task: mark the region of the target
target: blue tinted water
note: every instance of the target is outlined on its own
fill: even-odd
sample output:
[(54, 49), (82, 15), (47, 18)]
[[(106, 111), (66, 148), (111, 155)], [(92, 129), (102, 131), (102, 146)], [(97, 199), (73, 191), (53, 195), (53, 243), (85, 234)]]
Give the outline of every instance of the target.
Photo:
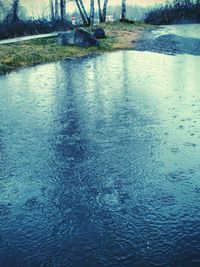
[(0, 266), (5, 267), (71, 266), (75, 267), (112, 266), (118, 267), (135, 266), (200, 266), (200, 145), (200, 58), (188, 55), (170, 56), (146, 52), (127, 51), (97, 56), (80, 60), (49, 64), (15, 72), (0, 78)]

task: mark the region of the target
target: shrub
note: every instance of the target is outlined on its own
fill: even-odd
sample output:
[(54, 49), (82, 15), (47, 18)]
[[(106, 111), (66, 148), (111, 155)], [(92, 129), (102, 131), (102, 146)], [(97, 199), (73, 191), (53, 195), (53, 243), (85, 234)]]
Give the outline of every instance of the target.
[(69, 22), (61, 23), (60, 21), (52, 22), (45, 20), (30, 20), (26, 21), (18, 20), (18, 21), (12, 24), (10, 24), (6, 22), (1, 22), (0, 25), (0, 39), (4, 39), (21, 36), (31, 35), (43, 33), (48, 33), (54, 31), (70, 29), (72, 27), (70, 23)]
[(160, 7), (162, 8), (157, 8), (149, 11), (145, 16), (145, 22), (151, 24), (160, 25), (171, 24), (175, 24), (185, 22), (183, 23), (196, 22), (196, 23), (200, 22), (200, 3), (195, 3), (197, 4), (191, 3), (186, 5), (184, 2), (180, 2), (178, 5), (167, 5)]

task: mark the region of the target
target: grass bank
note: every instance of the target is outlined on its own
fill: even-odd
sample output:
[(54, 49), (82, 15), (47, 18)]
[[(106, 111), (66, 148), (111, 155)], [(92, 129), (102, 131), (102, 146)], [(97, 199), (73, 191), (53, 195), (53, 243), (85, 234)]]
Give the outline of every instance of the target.
[(57, 44), (57, 38), (49, 38), (32, 40), (13, 44), (5, 45), (0, 45), (0, 75), (4, 74), (17, 69), (35, 65), (45, 63), (52, 62), (60, 60), (64, 60), (68, 58), (80, 57), (93, 54), (118, 50), (127, 49), (133, 48), (134, 42), (138, 40), (142, 33), (145, 28), (150, 26), (140, 23), (136, 23), (132, 24), (119, 22), (112, 23), (104, 23), (100, 25), (105, 29), (107, 37), (100, 41), (100, 47), (92, 47), (86, 48), (71, 46), (61, 46)]

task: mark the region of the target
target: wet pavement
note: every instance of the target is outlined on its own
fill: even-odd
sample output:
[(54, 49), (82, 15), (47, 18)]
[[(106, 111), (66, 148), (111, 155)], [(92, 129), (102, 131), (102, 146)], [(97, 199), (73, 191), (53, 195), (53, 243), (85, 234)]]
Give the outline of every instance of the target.
[(67, 267), (93, 267), (104, 266), (123, 267), (176, 266), (191, 267), (200, 265), (200, 85), (200, 57), (186, 54), (173, 56), (159, 53), (132, 51), (125, 51), (82, 59), (39, 66), (19, 71), (0, 77), (0, 266), (7, 267)]

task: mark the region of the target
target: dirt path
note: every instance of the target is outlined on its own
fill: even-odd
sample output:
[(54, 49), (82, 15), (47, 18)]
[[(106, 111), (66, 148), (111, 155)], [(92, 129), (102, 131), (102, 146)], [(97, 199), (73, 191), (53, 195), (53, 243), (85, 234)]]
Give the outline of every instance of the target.
[(0, 45), (7, 44), (11, 44), (15, 43), (20, 42), (31, 40), (41, 38), (55, 37), (59, 34), (56, 32), (53, 33), (43, 34), (28, 36), (23, 37), (11, 38), (13, 39), (0, 40)]

